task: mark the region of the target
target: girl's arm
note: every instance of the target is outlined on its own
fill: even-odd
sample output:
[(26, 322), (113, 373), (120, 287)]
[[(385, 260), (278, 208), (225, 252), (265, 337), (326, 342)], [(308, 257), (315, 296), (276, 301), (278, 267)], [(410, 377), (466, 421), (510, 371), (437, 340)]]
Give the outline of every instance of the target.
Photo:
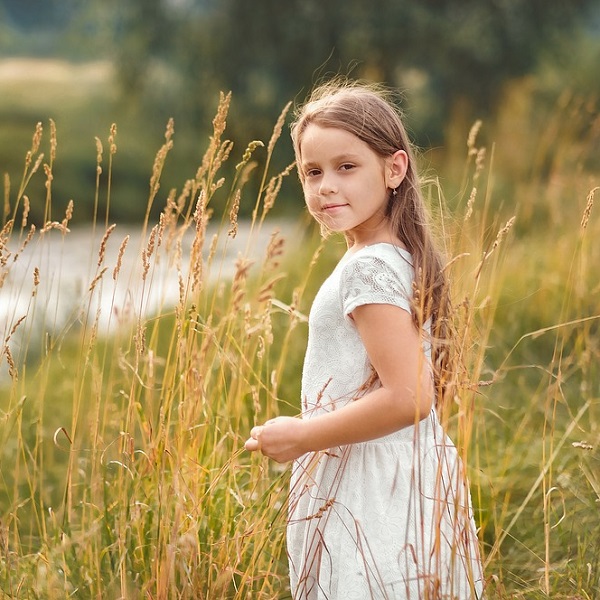
[(338, 409), (306, 420), (290, 417), (278, 417), (252, 430), (251, 437), (246, 443), (246, 448), (252, 451), (259, 450), (264, 454), (279, 462), (292, 460), (307, 452), (376, 439), (418, 422), (430, 413), (433, 397), (433, 384), (430, 364), (423, 352), (421, 336), (414, 326), (411, 315), (401, 308), (386, 304), (367, 304), (356, 308), (352, 315), (370, 360), (380, 379), (381, 387)]

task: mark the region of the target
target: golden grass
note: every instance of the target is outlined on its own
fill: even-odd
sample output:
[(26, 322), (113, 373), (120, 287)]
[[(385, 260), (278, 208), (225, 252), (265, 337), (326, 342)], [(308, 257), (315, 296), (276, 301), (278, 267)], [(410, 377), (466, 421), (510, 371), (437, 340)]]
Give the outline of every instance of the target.
[[(0, 350), (1, 374), (0, 596), (26, 598), (289, 598), (284, 540), (288, 471), (242, 450), (251, 426), (282, 412), (298, 414), (299, 377), (309, 302), (322, 273), (339, 255), (342, 247), (320, 241), (307, 229), (301, 245), (274, 231), (262, 255), (256, 254), (257, 239), (293, 165), (273, 175), (268, 168), (289, 107), (285, 107), (268, 142), (250, 141), (228, 183), (219, 171), (233, 154), (232, 143), (223, 138), (231, 96), (222, 95), (205, 155), (194, 176), (164, 195), (164, 207), (156, 224), (149, 221), (151, 205), (161, 199), (161, 171), (174, 142), (174, 124), (169, 123), (151, 173), (146, 214), (137, 258), (142, 295), (126, 316), (115, 298), (108, 311), (113, 333), (104, 335), (98, 294), (124, 278), (123, 259), (132, 250), (130, 236), (121, 237), (114, 262), (108, 262), (107, 246), (116, 232), (107, 209), (102, 225), (103, 231), (80, 302), (64, 324), (45, 311), (37, 292), (48, 265), (28, 263), (18, 272), (30, 244), (44, 245), (51, 235), (69, 236), (75, 206), (67, 204), (59, 221), (52, 200), (53, 149), (57, 133), (51, 124), (49, 161), (44, 163), (42, 126), (37, 125), (17, 188), (6, 177), (0, 244), (0, 287), (12, 277), (30, 294), (27, 306), (5, 312)], [(450, 212), (438, 181), (425, 185), (446, 246), (455, 310), (453, 328), (457, 334), (452, 402), (443, 408), (443, 419), (468, 466), (485, 561), (489, 598), (595, 597), (599, 583), (597, 511), (600, 489), (597, 473), (600, 424), (597, 327), (600, 310), (595, 268), (598, 251), (590, 240), (599, 232), (592, 205), (597, 186), (588, 186), (579, 213), (565, 225), (553, 219), (544, 234), (516, 235), (522, 213), (527, 220), (540, 207), (522, 206), (527, 198), (520, 195), (512, 208), (497, 209), (493, 175), (496, 152), (478, 145), (481, 122), (469, 134), (460, 178), (461, 199)], [(254, 200), (249, 235), (229, 277), (225, 269), (226, 249), (239, 238), (239, 204), (248, 201), (245, 185), (252, 176), (260, 178), (259, 193)], [(103, 141), (96, 139), (96, 208), (103, 193), (110, 208), (113, 160), (118, 160), (115, 125), (108, 138), (109, 160), (105, 171)], [(166, 261), (177, 283), (178, 300), (149, 314), (144, 309), (162, 261)], [(28, 222), (27, 186), (34, 176), (45, 176), (44, 222), (38, 229)], [(226, 210), (215, 218), (211, 202), (217, 193), (227, 195)], [(547, 180), (540, 176), (536, 183), (539, 192)], [(293, 259), (285, 254), (292, 243)]]

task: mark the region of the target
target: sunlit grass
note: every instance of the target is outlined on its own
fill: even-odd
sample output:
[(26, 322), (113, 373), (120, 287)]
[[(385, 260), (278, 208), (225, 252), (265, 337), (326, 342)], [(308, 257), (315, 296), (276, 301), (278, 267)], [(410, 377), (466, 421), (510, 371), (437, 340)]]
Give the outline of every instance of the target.
[[(291, 170), (271, 174), (269, 164), (286, 115), (276, 124), (272, 138), (239, 152), (225, 139), (229, 97), (223, 96), (204, 158), (196, 171), (172, 193), (160, 187), (162, 169), (176, 139), (170, 123), (151, 172), (147, 216), (137, 248), (110, 223), (110, 198), (114, 163), (119, 161), (120, 134), (113, 130), (97, 144), (96, 235), (80, 253), (91, 268), (78, 293), (68, 292), (70, 307), (65, 318), (45, 304), (41, 293), (54, 255), (37, 264), (27, 252), (34, 245), (48, 249), (50, 240), (74, 234), (67, 203), (52, 197), (51, 131), (35, 136), (22, 181), (5, 182), (0, 258), (3, 292), (16, 283), (28, 303), (2, 313), (0, 363), (0, 591), (9, 598), (289, 598), (285, 544), (287, 470), (242, 451), (251, 426), (277, 414), (299, 412), (299, 380), (306, 335), (306, 317), (316, 286), (343, 251), (342, 240), (321, 242), (311, 226), (271, 234), (269, 212)], [(483, 144), (475, 127), (468, 139), (454, 186), (462, 192), (446, 200), (444, 181), (425, 186), (450, 259), (457, 340), (452, 402), (442, 409), (443, 417), (468, 466), (491, 598), (596, 598), (599, 584), (600, 412), (598, 319), (600, 302), (595, 265), (599, 263), (592, 175), (568, 171), (564, 152), (556, 154), (552, 176), (531, 168), (532, 185), (518, 185), (513, 198), (498, 198), (499, 150)], [(568, 218), (543, 218), (544, 230), (536, 231), (534, 215), (555, 214), (557, 176), (572, 193)], [(138, 268), (132, 277), (139, 293), (125, 305), (115, 291), (127, 274), (120, 259), (133, 254)], [(165, 263), (177, 289), (176, 300), (149, 305)], [(47, 223), (32, 229), (26, 209), (29, 202), (41, 204)], [(250, 206), (251, 223), (238, 223), (239, 202)], [(38, 196), (30, 192), (30, 175), (47, 191)], [(152, 222), (150, 205), (163, 205), (159, 220)], [(227, 209), (215, 215), (212, 209), (217, 194)], [(257, 198), (244, 185), (253, 178), (261, 192)], [(235, 164), (232, 177), (223, 179), (222, 166)], [(237, 260), (227, 258), (228, 247), (240, 251)], [(251, 230), (240, 246), (241, 227)], [(58, 269), (56, 286), (67, 276)], [(268, 244), (258, 243), (266, 228)]]

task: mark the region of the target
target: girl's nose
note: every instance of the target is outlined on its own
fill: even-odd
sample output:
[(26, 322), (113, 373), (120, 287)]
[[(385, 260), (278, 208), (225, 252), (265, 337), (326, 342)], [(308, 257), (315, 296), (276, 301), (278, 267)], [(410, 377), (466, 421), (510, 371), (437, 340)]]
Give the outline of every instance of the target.
[(321, 179), (319, 190), (320, 194), (328, 194), (333, 193), (337, 191), (337, 187), (334, 181), (334, 178), (330, 175), (322, 174)]

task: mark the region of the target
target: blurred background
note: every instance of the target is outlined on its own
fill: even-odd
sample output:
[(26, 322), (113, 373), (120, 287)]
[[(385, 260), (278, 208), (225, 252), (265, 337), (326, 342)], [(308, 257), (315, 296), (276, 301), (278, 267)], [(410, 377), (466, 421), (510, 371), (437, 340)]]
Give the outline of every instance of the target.
[[(317, 261), (318, 232), (305, 227), (302, 195), (296, 176), (285, 177), (265, 229), (284, 224), (282, 237), (272, 236), (249, 222), (261, 176), (274, 183), (294, 156), (285, 130), (269, 163), (267, 143), (286, 103), (302, 103), (313, 85), (336, 74), (382, 82), (395, 89), (427, 180), (424, 191), (439, 219), (452, 274), (460, 355), (466, 366), (451, 437), (463, 448), (469, 443), (473, 498), (490, 580), (489, 599), (600, 599), (600, 315), (598, 194), (600, 189), (600, 0), (203, 0), (0, 0), (0, 423), (0, 597), (132, 597), (126, 586), (141, 590), (139, 597), (159, 597), (172, 574), (173, 597), (196, 598), (195, 590), (209, 589), (209, 597), (267, 597), (286, 580), (281, 522), (282, 472), (248, 471), (239, 449), (251, 424), (296, 409), (306, 328), (297, 316), (307, 313), (319, 282), (345, 246), (328, 244)], [(233, 92), (225, 137), (235, 144), (228, 162), (190, 187), (209, 143), (220, 92)], [(250, 157), (259, 163), (241, 195), (239, 236), (229, 236), (233, 173), (250, 141), (263, 140)], [(216, 211), (207, 234), (192, 218), (198, 188), (226, 177), (209, 202)], [(175, 131), (156, 198), (148, 187), (170, 118)], [(172, 189), (184, 199), (184, 214), (166, 210), (165, 244), (156, 243), (157, 220)], [(27, 159), (38, 122), (44, 130), (41, 146)], [(206, 247), (215, 230), (222, 235), (202, 270)], [(246, 284), (250, 257), (263, 256)], [(284, 240), (292, 240), (291, 260), (283, 262)], [(102, 174), (97, 171), (98, 145), (102, 145)], [(220, 137), (208, 156), (227, 146)], [(56, 124), (56, 158), (53, 145), (52, 121)], [(269, 527), (254, 527), (258, 515)]]
[[(220, 91), (234, 93), (226, 135), (240, 154), (252, 139), (268, 140), (277, 116), (288, 101), (301, 102), (313, 84), (336, 73), (383, 82), (398, 89), (410, 132), (431, 166), (442, 175), (464, 161), (467, 132), (476, 119), (481, 119), (490, 144), (501, 125), (507, 161), (498, 163), (497, 177), (506, 194), (524, 174), (510, 162), (511, 145), (536, 144), (551, 111), (568, 107), (579, 97), (586, 115), (569, 135), (587, 136), (596, 115), (600, 90), (600, 3), (596, 0), (430, 0), (424, 1), (388, 0), (285, 0), (27, 0), (0, 0), (0, 165), (7, 197), (7, 174), (13, 195), (23, 174), (23, 162), (37, 122), (56, 121), (58, 136), (57, 159), (54, 167), (53, 202), (63, 213), (69, 199), (75, 201), (74, 225), (92, 219), (96, 171), (96, 136), (106, 144), (112, 122), (118, 127), (111, 206), (112, 221), (135, 221), (144, 217), (153, 158), (163, 142), (167, 119), (175, 118), (174, 148), (164, 171), (161, 195), (193, 176), (206, 147)], [(28, 186), (33, 221), (43, 217), (44, 177)], [(277, 211), (294, 213), (302, 204), (293, 182), (283, 191)], [(283, 168), (293, 159), (288, 135), (282, 136), (274, 167)]]

